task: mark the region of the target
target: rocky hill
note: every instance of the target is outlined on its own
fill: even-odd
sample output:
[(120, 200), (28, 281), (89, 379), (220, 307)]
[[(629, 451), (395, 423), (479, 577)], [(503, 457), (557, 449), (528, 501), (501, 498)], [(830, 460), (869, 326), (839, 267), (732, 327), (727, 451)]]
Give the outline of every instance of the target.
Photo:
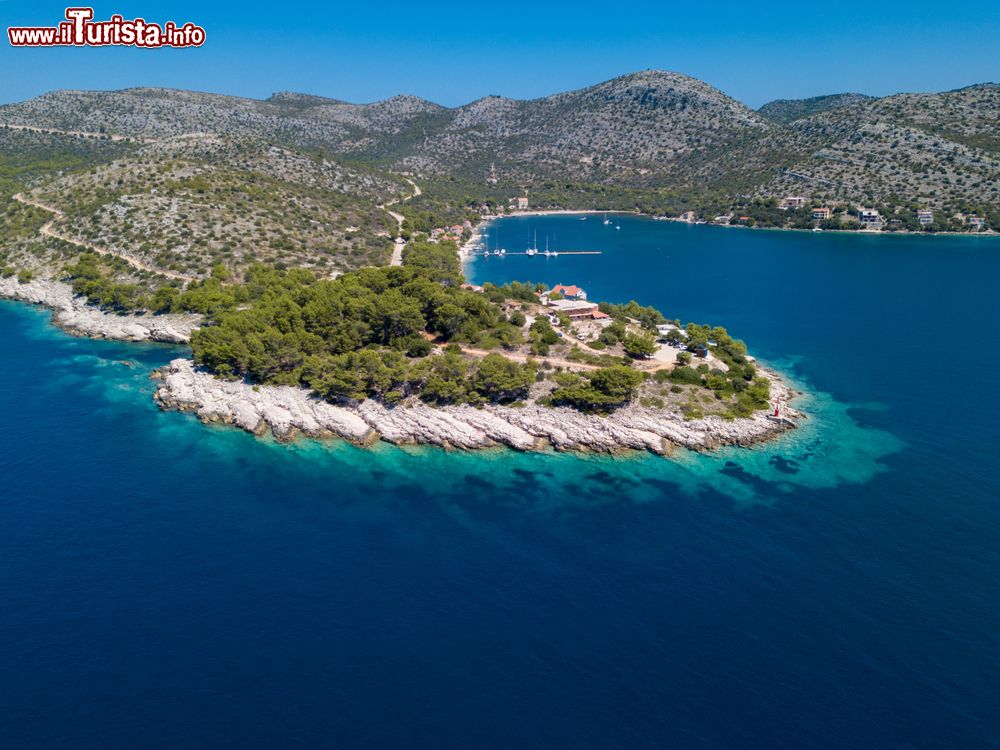
[(757, 112), (769, 119), (782, 124), (787, 124), (828, 110), (868, 101), (874, 98), (860, 93), (841, 93), (796, 100), (788, 99), (775, 100), (764, 105)]
[[(672, 213), (691, 208), (706, 216), (791, 194), (913, 212), (917, 206), (934, 208), (946, 216), (965, 210), (1000, 219), (1000, 85), (984, 84), (944, 93), (904, 94), (875, 99), (852, 93), (772, 103), (756, 112), (705, 83), (677, 73), (646, 70), (582, 89), (526, 101), (490, 96), (457, 108), (446, 108), (410, 95), (364, 105), (284, 91), (263, 100), (145, 87), (108, 92), (60, 91), (0, 108), (0, 252), (12, 262), (45, 248), (51, 260), (63, 257), (73, 249), (53, 242), (53, 236), (102, 248), (177, 275), (203, 277), (217, 263), (237, 270), (256, 260), (334, 271), (387, 262), (397, 222), (379, 206), (401, 198), (413, 189), (399, 173), (415, 175), (425, 191), (404, 209), (432, 227), (456, 219), (482, 200), (500, 202), (527, 188), (537, 204), (575, 208), (614, 207)], [(10, 200), (17, 191), (35, 204)], [(38, 232), (50, 218), (49, 235)]]
[(652, 184), (680, 170), (696, 158), (708, 158), (748, 138), (758, 137), (773, 129), (771, 122), (709, 85), (680, 74), (649, 70), (576, 91), (529, 101), (515, 101), (492, 96), (455, 110), (450, 121), (436, 133), (427, 135), (402, 162), (414, 169), (483, 177), (491, 163), (517, 181), (546, 176), (622, 184)]
[(903, 94), (836, 107), (790, 123), (783, 139), (790, 153), (804, 154), (785, 169), (777, 170), (774, 177), (760, 188), (765, 193), (827, 194), (847, 200), (904, 203), (918, 202), (937, 208), (966, 206), (984, 208), (1000, 204), (1000, 84), (986, 84), (938, 94)]
[(523, 180), (554, 175), (624, 184), (669, 174), (697, 155), (708, 157), (750, 137), (769, 132), (774, 126), (765, 118), (707, 84), (676, 73), (644, 71), (580, 90), (528, 101), (489, 97), (455, 109), (447, 109), (416, 97), (402, 96), (371, 104), (359, 105), (300, 94), (279, 93), (264, 101), (166, 89), (131, 89), (115, 92), (57, 91), (23, 103), (0, 107), (0, 123), (62, 130), (115, 134), (148, 140), (203, 133), (227, 137), (263, 139), (297, 147), (321, 148), (328, 153), (384, 165), (423, 172), (483, 178), (493, 162), (509, 179)]

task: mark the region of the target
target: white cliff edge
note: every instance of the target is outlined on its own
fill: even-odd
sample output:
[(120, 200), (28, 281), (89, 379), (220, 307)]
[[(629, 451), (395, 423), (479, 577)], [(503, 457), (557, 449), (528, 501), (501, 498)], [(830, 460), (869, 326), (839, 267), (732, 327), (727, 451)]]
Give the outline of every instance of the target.
[[(224, 381), (196, 368), (189, 359), (176, 359), (154, 375), (161, 382), (154, 397), (161, 408), (194, 412), (203, 422), (232, 425), (261, 436), (270, 431), (277, 439), (291, 439), (298, 435), (314, 437), (338, 437), (363, 446), (380, 439), (395, 444), (425, 444), (466, 449), (503, 445), (520, 450), (538, 450), (548, 445), (561, 450), (587, 450), (610, 453), (633, 449), (668, 455), (676, 445), (700, 451), (727, 445), (751, 446), (792, 427), (801, 415), (789, 408), (785, 419), (775, 420), (764, 411), (747, 418), (727, 420), (715, 416), (687, 421), (678, 416), (632, 404), (606, 417), (589, 415), (567, 408), (549, 408), (531, 404), (521, 408), (493, 405), (477, 408), (466, 406), (431, 407), (420, 403), (389, 408), (370, 399), (351, 406), (335, 406), (311, 395), (307, 389), (282, 386), (254, 386), (241, 381)], [(772, 394), (783, 401), (793, 397), (793, 391), (772, 372), (760, 371), (772, 380)]]
[(189, 343), (191, 332), (199, 326), (202, 317), (195, 315), (122, 315), (104, 312), (87, 304), (83, 298), (76, 296), (70, 286), (61, 282), (43, 279), (20, 283), (16, 277), (0, 278), (0, 297), (44, 306), (54, 310), (53, 322), (68, 333), (79, 336), (127, 341), (151, 341), (180, 344)]

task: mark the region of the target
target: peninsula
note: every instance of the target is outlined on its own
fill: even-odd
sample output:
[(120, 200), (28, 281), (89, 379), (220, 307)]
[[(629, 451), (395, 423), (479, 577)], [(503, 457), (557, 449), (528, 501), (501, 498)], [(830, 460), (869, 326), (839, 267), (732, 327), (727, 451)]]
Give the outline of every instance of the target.
[(785, 406), (792, 392), (776, 375), (759, 367), (724, 329), (669, 321), (653, 307), (589, 303), (579, 287), (560, 285), (552, 289), (524, 284), (476, 287), (463, 282), (454, 243), (411, 243), (402, 254), (402, 266), (349, 272), (331, 281), (300, 270), (282, 271), (254, 266), (243, 284), (220, 286), (208, 322), (190, 336), (194, 360), (179, 359), (160, 372), (156, 398), (162, 407), (193, 411), (204, 421), (231, 424), (257, 434), (335, 436), (363, 445), (375, 440), (471, 448), (501, 444), (524, 450), (546, 447), (608, 451), (638, 448), (666, 454), (676, 445), (702, 450), (726, 444), (752, 445), (792, 426), (797, 413)]

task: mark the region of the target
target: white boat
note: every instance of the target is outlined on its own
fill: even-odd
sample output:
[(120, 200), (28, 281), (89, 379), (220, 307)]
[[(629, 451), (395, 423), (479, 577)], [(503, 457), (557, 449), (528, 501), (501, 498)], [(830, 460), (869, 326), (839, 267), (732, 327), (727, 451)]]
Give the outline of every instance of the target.
[(610, 219), (605, 216), (603, 223), (605, 225), (609, 225), (612, 223)]
[(621, 228), (621, 226), (620, 225), (616, 225), (615, 228), (616, 230), (620, 230)]
[(537, 245), (537, 229), (534, 234), (533, 245), (526, 250), (526, 255), (532, 256), (538, 254), (539, 252)]

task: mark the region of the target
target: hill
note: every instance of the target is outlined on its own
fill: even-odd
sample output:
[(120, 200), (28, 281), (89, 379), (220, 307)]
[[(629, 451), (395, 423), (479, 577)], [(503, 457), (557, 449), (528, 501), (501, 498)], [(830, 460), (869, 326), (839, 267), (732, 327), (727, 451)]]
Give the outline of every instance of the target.
[(88, 245), (113, 258), (132, 260), (132, 269), (158, 269), (176, 278), (206, 277), (216, 265), (238, 272), (256, 261), (310, 268), (323, 275), (388, 262), (397, 223), (383, 207), (411, 194), (407, 177), (419, 180), (424, 194), (396, 209), (406, 215), (406, 234), (474, 217), (481, 203), (502, 209), (510, 198), (528, 189), (535, 207), (636, 209), (674, 215), (689, 209), (706, 218), (737, 211), (767, 225), (809, 224), (808, 210), (798, 218), (776, 210), (777, 199), (798, 194), (815, 203), (874, 206), (900, 217), (899, 226), (912, 226), (917, 206), (932, 208), (949, 221), (955, 213), (978, 213), (1000, 229), (1000, 85), (982, 84), (944, 93), (904, 94), (875, 99), (858, 94), (839, 94), (798, 101), (775, 101), (756, 112), (704, 82), (673, 72), (643, 71), (584, 88), (529, 101), (492, 96), (452, 109), (405, 94), (367, 105), (284, 91), (262, 100), (167, 89), (139, 88), (105, 92), (57, 91), (0, 109), (0, 261), (17, 268), (33, 261), (51, 267)]
[(446, 126), (416, 145), (402, 163), (412, 169), (483, 178), (492, 164), (514, 182), (552, 177), (621, 184), (655, 184), (687, 166), (694, 159), (727, 149), (744, 138), (766, 133), (773, 127), (766, 119), (707, 84), (676, 73), (645, 71), (576, 91), (528, 101), (489, 97), (457, 109)]
[(795, 100), (791, 99), (773, 100), (757, 110), (763, 116), (778, 123), (785, 124), (833, 109), (871, 100), (873, 97), (858, 93), (840, 93)]
[(775, 195), (786, 193), (826, 195), (855, 202), (878, 201), (895, 205), (923, 204), (940, 209), (995, 210), (1000, 201), (1000, 133), (995, 125), (1000, 119), (1000, 84), (986, 84), (938, 94), (902, 94), (835, 107), (789, 124), (787, 141), (791, 150), (806, 154), (761, 187), (764, 193)]
[(23, 103), (0, 107), (0, 123), (70, 131), (112, 134), (148, 140), (200, 133), (229, 137), (262, 139), (296, 147), (316, 149), (356, 161), (429, 173), (483, 179), (493, 162), (512, 181), (556, 176), (617, 184), (650, 183), (694, 158), (727, 148), (751, 134), (765, 133), (773, 127), (768, 120), (707, 84), (676, 73), (645, 71), (575, 91), (523, 102), (492, 96), (452, 110), (415, 97), (401, 95), (384, 101), (360, 105), (301, 94), (279, 93), (264, 101), (166, 89), (131, 89), (115, 92), (56, 91)]

